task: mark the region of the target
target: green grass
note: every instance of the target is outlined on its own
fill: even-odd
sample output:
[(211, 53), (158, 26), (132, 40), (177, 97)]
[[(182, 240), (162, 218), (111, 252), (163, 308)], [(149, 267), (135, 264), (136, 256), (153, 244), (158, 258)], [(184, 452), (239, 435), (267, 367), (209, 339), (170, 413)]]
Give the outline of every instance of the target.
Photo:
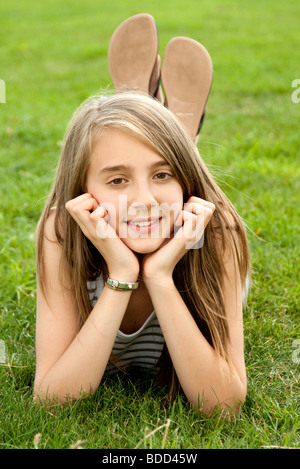
[[(300, 13), (299, 0), (254, 0), (250, 2), (236, 0), (182, 0), (146, 1), (70, 1), (46, 0), (40, 3), (33, 1), (2, 0), (0, 7), (0, 78), (6, 82), (6, 104), (0, 104), (0, 224), (0, 338), (6, 349), (6, 358), (0, 366), (0, 448), (33, 448), (35, 434), (42, 433), (38, 448), (68, 448), (83, 439), (85, 448), (230, 448), (299, 447), (299, 355), (294, 341), (300, 339), (299, 318), (299, 156), (300, 138), (299, 129), (300, 105), (292, 102), (292, 81), (300, 77), (298, 18)], [(111, 86), (107, 62), (108, 41), (115, 27), (127, 17), (140, 12), (148, 12), (155, 16), (159, 31), (161, 56), (169, 39), (176, 35), (187, 35), (203, 43), (211, 54), (214, 65), (214, 81), (198, 146), (204, 159), (222, 188), (235, 205), (249, 228), (249, 239), (253, 261), (253, 284), (245, 314), (245, 350), (248, 379), (248, 396), (241, 414), (230, 422), (222, 420), (218, 414), (209, 418), (185, 405), (180, 398), (168, 409), (161, 407), (162, 390), (136, 382), (126, 383), (122, 379), (101, 385), (95, 396), (63, 408), (36, 407), (32, 401), (32, 387), (35, 365), (35, 253), (34, 236), (36, 224), (52, 181), (66, 124), (76, 107), (87, 97), (99, 89)]]

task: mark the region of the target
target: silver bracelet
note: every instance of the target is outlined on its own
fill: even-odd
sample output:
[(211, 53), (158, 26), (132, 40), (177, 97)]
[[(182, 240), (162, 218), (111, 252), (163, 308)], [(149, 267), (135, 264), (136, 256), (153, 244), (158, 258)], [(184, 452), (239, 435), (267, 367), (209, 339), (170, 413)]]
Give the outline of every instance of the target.
[(138, 288), (139, 284), (139, 282), (123, 282), (111, 279), (112, 278), (107, 277), (106, 280), (106, 285), (113, 289), (115, 292), (115, 290), (122, 291), (130, 291)]

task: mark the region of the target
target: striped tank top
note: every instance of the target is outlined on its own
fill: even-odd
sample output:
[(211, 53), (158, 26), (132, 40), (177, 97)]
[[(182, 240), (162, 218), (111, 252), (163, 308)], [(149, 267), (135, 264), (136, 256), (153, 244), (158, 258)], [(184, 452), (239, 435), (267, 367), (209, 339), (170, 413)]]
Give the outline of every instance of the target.
[[(119, 330), (116, 337), (112, 352), (113, 362), (109, 361), (106, 369), (105, 374), (111, 374), (118, 371), (118, 369), (122, 369), (130, 367), (138, 367), (154, 371), (163, 348), (164, 340), (162, 332), (154, 310), (139, 330), (131, 334), (126, 334)], [(92, 307), (94, 307), (104, 287), (102, 275), (95, 280), (87, 282), (87, 288)]]
[[(162, 351), (164, 343), (164, 338), (154, 310), (139, 330), (131, 334), (126, 334), (119, 330), (116, 337), (112, 352), (114, 358), (113, 362), (109, 361), (106, 369), (105, 374), (111, 374), (117, 372), (120, 368), (125, 369), (129, 367), (138, 367), (149, 370), (155, 371), (157, 363)], [(103, 279), (101, 275), (95, 280), (87, 282), (87, 288), (92, 307), (94, 307), (104, 288)], [(246, 284), (243, 290), (243, 304), (248, 295), (249, 283), (247, 278)]]

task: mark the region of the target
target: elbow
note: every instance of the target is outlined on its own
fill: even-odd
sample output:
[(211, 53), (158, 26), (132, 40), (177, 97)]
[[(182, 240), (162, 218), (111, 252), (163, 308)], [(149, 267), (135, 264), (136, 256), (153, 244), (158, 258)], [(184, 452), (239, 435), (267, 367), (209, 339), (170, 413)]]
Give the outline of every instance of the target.
[(37, 405), (45, 405), (51, 407), (51, 406), (64, 405), (68, 403), (76, 401), (79, 397), (74, 396), (70, 397), (68, 395), (64, 395), (58, 391), (56, 392), (52, 390), (46, 389), (42, 387), (38, 388), (34, 388), (33, 396), (33, 400), (36, 404)]
[(35, 404), (40, 405), (46, 404), (47, 405), (51, 406), (52, 404), (63, 403), (59, 397), (53, 393), (49, 391), (49, 387), (45, 387), (42, 383), (36, 383), (34, 384), (33, 395), (33, 400)]
[(34, 383), (33, 392), (33, 400), (37, 405), (49, 402), (50, 401), (50, 397), (49, 384), (45, 384), (45, 376), (41, 375), (40, 373), (36, 372)]
[(246, 391), (242, 391), (238, 393), (237, 392), (235, 396), (220, 404), (220, 408), (222, 412), (226, 415), (234, 416), (235, 415), (239, 415), (242, 409), (246, 399)]
[(247, 395), (247, 383), (246, 378), (244, 382), (240, 381), (234, 396), (235, 397), (234, 406), (236, 406), (237, 410), (239, 411), (243, 406), (245, 402)]
[(238, 415), (240, 412), (245, 402), (247, 393), (247, 387), (241, 384), (234, 389), (229, 392), (224, 393), (221, 397), (218, 397), (217, 393), (213, 392), (213, 390), (205, 395), (202, 391), (202, 398), (200, 393), (197, 394), (197, 399), (189, 399), (190, 404), (196, 409), (200, 409), (203, 414), (208, 415), (208, 416), (215, 412), (221, 412), (222, 415)]
[(33, 393), (33, 401), (38, 405), (63, 405), (75, 402), (76, 401), (85, 397), (93, 395), (95, 392), (90, 385), (87, 390), (81, 387), (78, 391), (74, 391), (70, 392), (60, 385), (56, 386), (47, 384), (42, 381), (41, 383), (35, 383)]
[(194, 403), (190, 401), (194, 408), (200, 410), (204, 415), (211, 416), (213, 413), (218, 412), (225, 417), (230, 415), (231, 416), (238, 415), (242, 408), (246, 398), (232, 398), (227, 400), (220, 402), (219, 401), (213, 402), (209, 400), (205, 400), (200, 403), (200, 405)]
[(220, 409), (220, 410), (224, 416), (231, 416), (238, 415), (241, 411), (246, 399), (247, 393), (247, 381), (241, 379), (237, 376), (235, 381), (228, 388), (225, 393), (221, 393), (221, 397), (214, 407)]

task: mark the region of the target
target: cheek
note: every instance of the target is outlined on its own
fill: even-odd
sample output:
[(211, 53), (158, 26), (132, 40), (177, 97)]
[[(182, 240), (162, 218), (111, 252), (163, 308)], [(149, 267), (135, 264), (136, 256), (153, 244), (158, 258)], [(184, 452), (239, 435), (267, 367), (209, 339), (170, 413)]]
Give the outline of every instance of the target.
[(173, 191), (171, 188), (165, 195), (166, 197), (165, 199), (167, 204), (172, 208), (171, 212), (172, 216), (171, 218), (176, 218), (183, 208), (184, 200), (183, 196), (183, 192), (180, 186), (178, 187), (174, 187)]
[(100, 205), (100, 192), (99, 188), (95, 182), (94, 182), (93, 178), (88, 176), (86, 182), (86, 189), (87, 193), (91, 194), (97, 201)]
[(166, 236), (168, 229), (171, 234), (174, 229), (175, 222), (179, 215), (183, 209), (183, 193), (181, 187), (175, 186), (173, 189), (169, 188), (168, 192), (165, 194), (164, 201), (165, 213), (165, 217), (163, 225), (163, 237), (167, 237)]
[(108, 213), (105, 218), (106, 221), (109, 221), (110, 225), (115, 229), (116, 229), (118, 225), (119, 215), (119, 202), (117, 197), (112, 196), (112, 194), (107, 192), (104, 188), (100, 187), (92, 182), (87, 182), (87, 192), (92, 195), (98, 203), (100, 205), (105, 208)]

